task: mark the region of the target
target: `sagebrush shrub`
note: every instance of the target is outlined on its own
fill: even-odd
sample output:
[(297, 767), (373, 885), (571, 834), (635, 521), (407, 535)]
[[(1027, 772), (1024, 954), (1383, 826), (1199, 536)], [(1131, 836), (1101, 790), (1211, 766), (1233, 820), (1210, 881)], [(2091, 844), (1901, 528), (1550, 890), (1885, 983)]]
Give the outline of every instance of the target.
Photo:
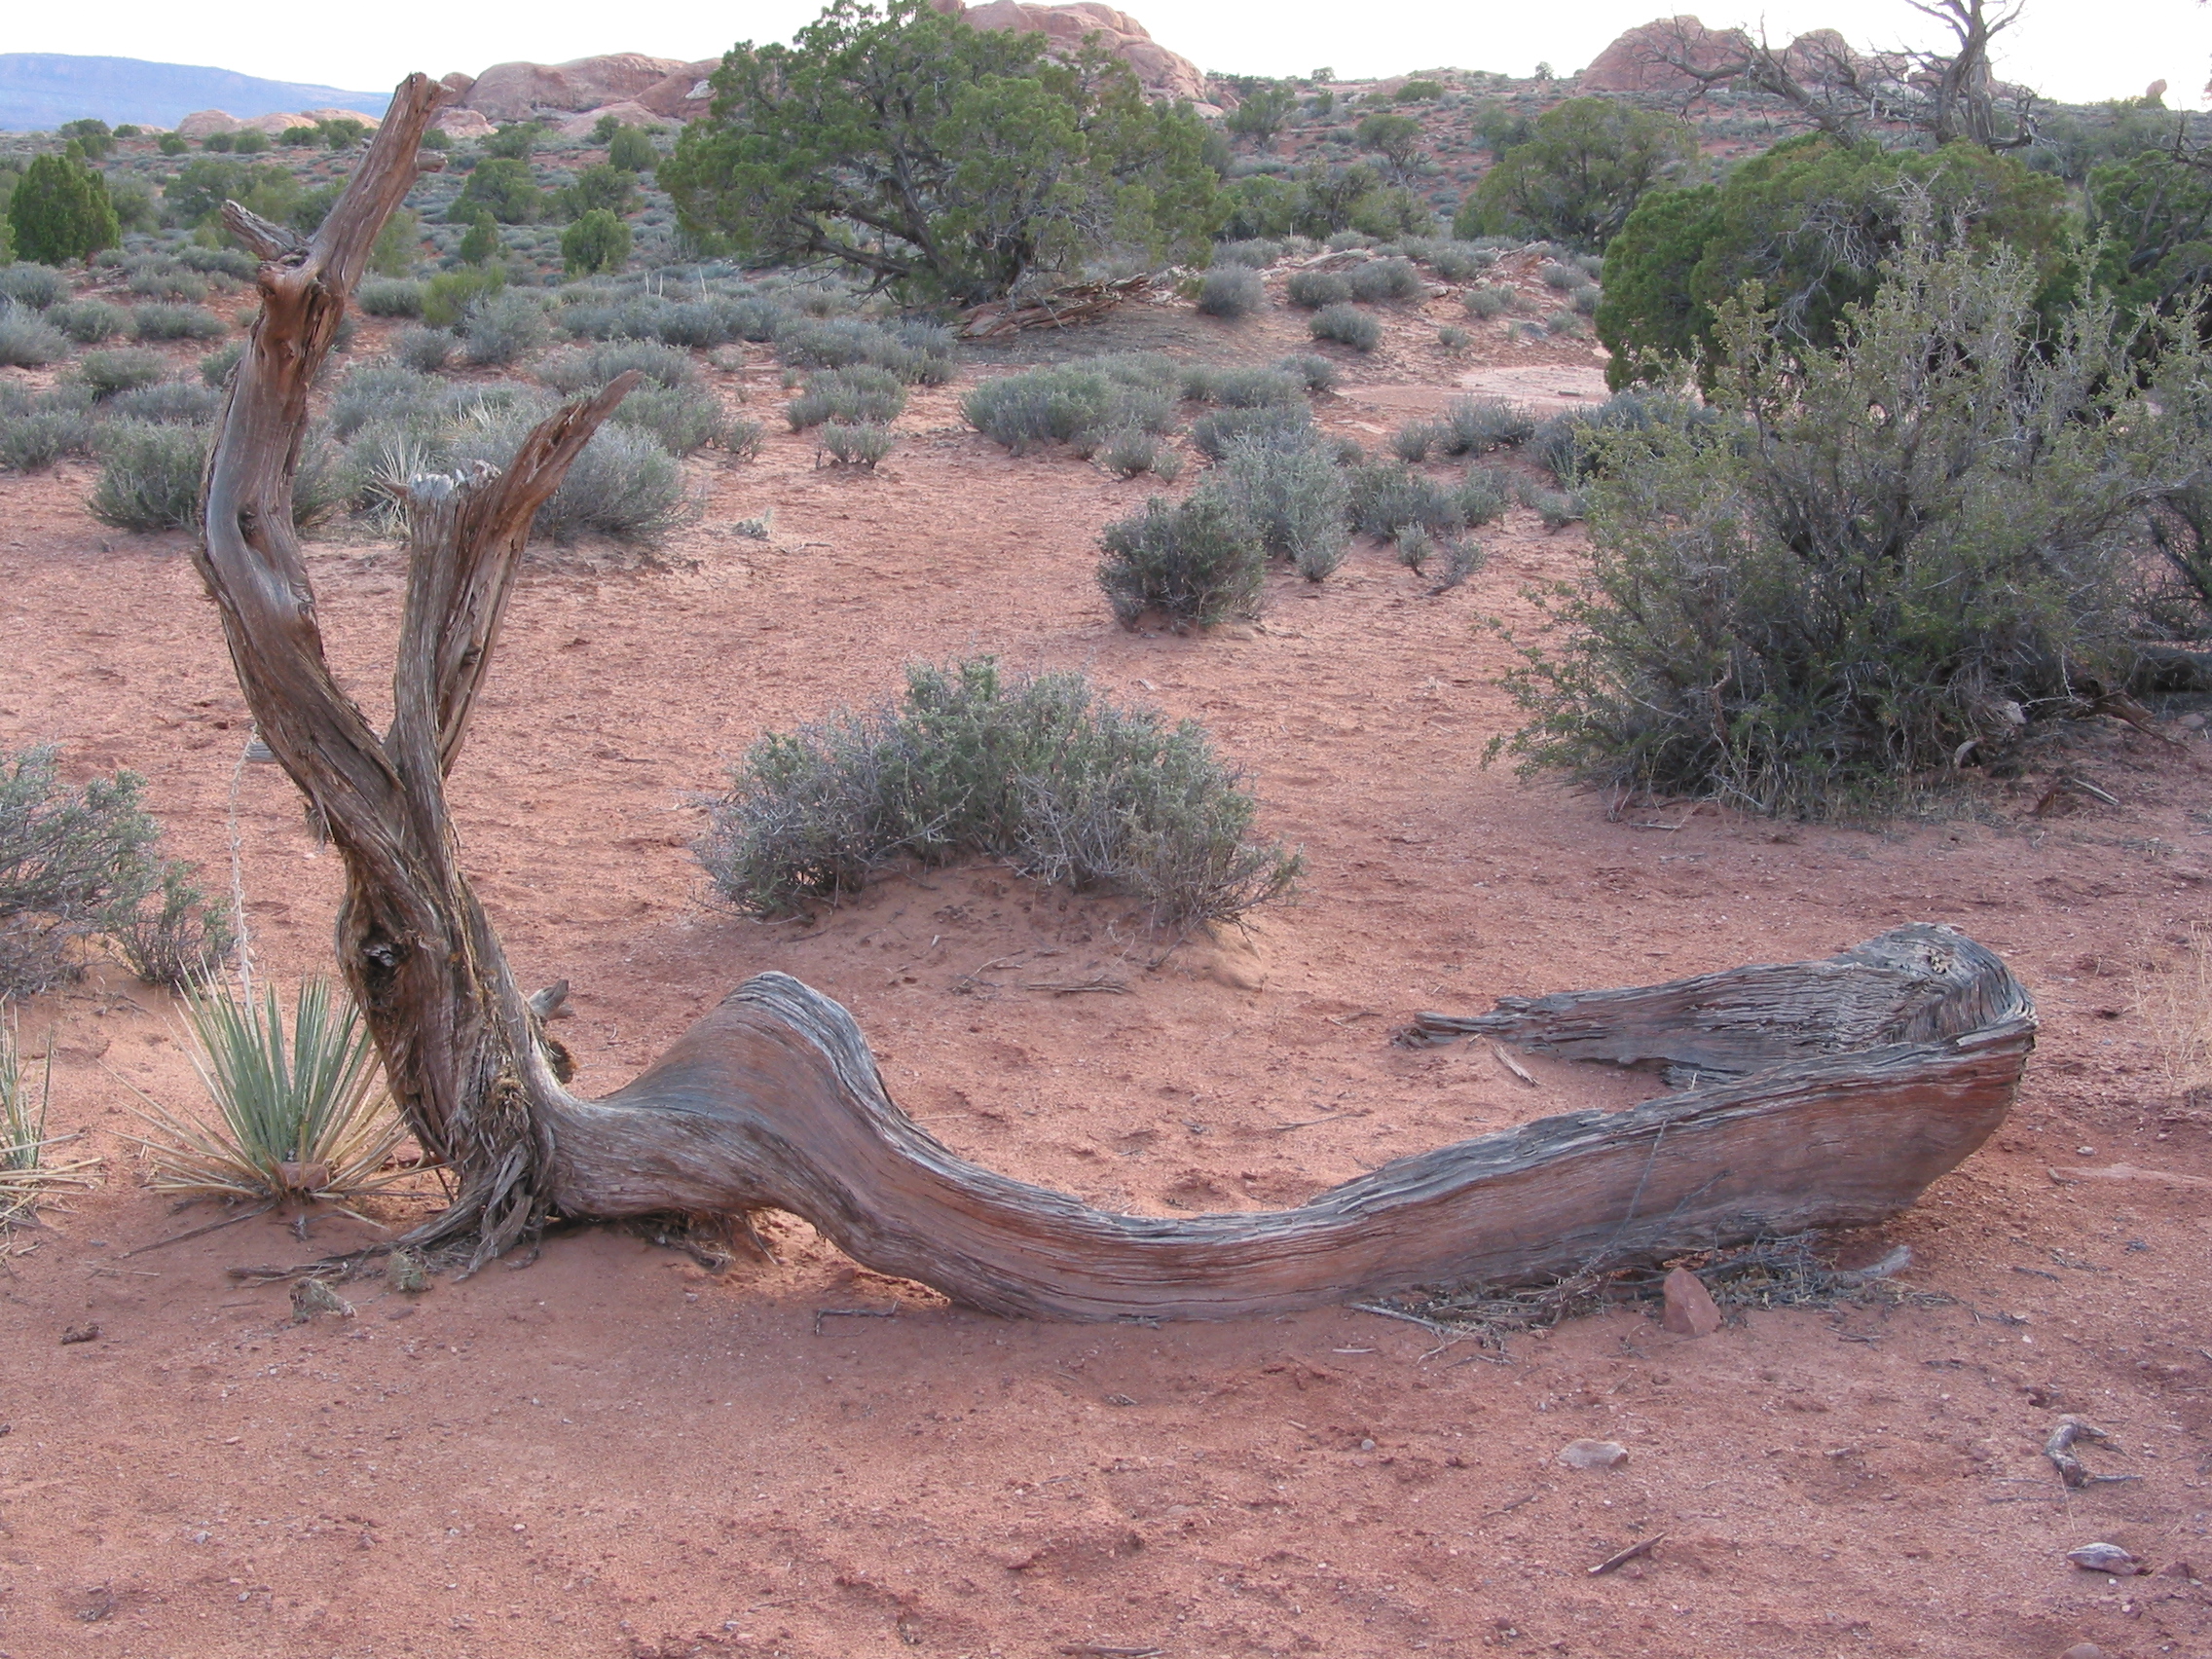
[(1110, 434), (1130, 430), (1165, 432), (1173, 429), (1181, 379), (1175, 365), (1163, 356), (1108, 356), (995, 377), (976, 385), (962, 399), (962, 415), (976, 428), (1016, 454), (1050, 442), (1066, 442), (1088, 455)]
[(1285, 369), (1238, 365), (1195, 365), (1184, 372), (1181, 390), (1186, 399), (1240, 408), (1272, 404), (1288, 405), (1303, 403), (1307, 392), (1303, 378)]
[(67, 301), (50, 308), (46, 313), (46, 320), (77, 345), (97, 346), (124, 333), (131, 326), (131, 315), (121, 308), (97, 300)]
[(695, 384), (669, 387), (648, 383), (634, 389), (616, 406), (612, 421), (647, 432), (674, 456), (687, 456), (720, 437), (725, 426), (720, 404), (712, 391)]
[(793, 432), (831, 423), (849, 425), (885, 425), (903, 413), (908, 396), (904, 386), (893, 371), (866, 364), (827, 369), (809, 377), (801, 392), (788, 404), (785, 415)]
[(1355, 528), (1363, 534), (1393, 540), (1407, 524), (1447, 535), (1463, 527), (1464, 521), (1453, 491), (1393, 461), (1355, 466), (1349, 480), (1349, 512)]
[(117, 422), (104, 426), (95, 438), (102, 467), (87, 503), (95, 518), (117, 528), (137, 532), (194, 528), (198, 524), (200, 483), (210, 440), (209, 432), (201, 426), (154, 424), (140, 422)]
[(1426, 462), (1448, 435), (1440, 423), (1428, 421), (1414, 421), (1402, 425), (1392, 433), (1389, 442), (1392, 453), (1411, 465)]
[(1352, 299), (1371, 302), (1407, 300), (1421, 297), (1426, 291), (1417, 268), (1408, 260), (1396, 257), (1370, 261), (1352, 269), (1348, 278)]
[(1527, 436), (1527, 455), (1565, 484), (1574, 486), (1611, 455), (1619, 454), (1618, 434), (1655, 431), (1659, 427), (1685, 427), (1709, 436), (1716, 433), (1722, 418), (1713, 406), (1668, 390), (1634, 388), (1617, 393), (1593, 410), (1569, 410), (1536, 424)]
[(1267, 300), (1264, 282), (1256, 271), (1237, 264), (1227, 264), (1208, 271), (1202, 279), (1196, 305), (1199, 313), (1232, 320), (1243, 318), (1265, 309)]
[(1452, 499), (1461, 521), (1466, 527), (1475, 528), (1493, 522), (1514, 504), (1516, 498), (1512, 476), (1501, 468), (1477, 465), (1470, 468)]
[(818, 429), (819, 451), (834, 463), (856, 465), (871, 470), (890, 454), (895, 445), (895, 436), (887, 426), (874, 424), (847, 424), (830, 422)]
[(2026, 722), (2084, 706), (2084, 686), (2123, 683), (2130, 662), (2137, 555), (2128, 538), (2148, 499), (2212, 462), (2204, 412), (2212, 356), (2192, 328), (2156, 324), (2132, 339), (2094, 299), (2049, 334), (2036, 315), (2036, 277), (2013, 253), (1938, 252), (1917, 240), (1902, 250), (1833, 353), (1788, 350), (1763, 316), (1727, 307), (1713, 397), (1724, 424), (1664, 421), (1613, 432), (1580, 471), (1591, 479), (1594, 559), (1589, 574), (1552, 608), (1557, 632), (1511, 682), (1530, 720), (1514, 741), (1529, 761), (1676, 793), (1716, 794), (1758, 810), (1817, 813), (1888, 800), (1977, 754), (2001, 753)]
[(136, 307), (132, 313), (134, 335), (140, 342), (162, 342), (183, 340), (210, 341), (224, 338), (230, 331), (230, 322), (204, 306), (155, 304)]
[(197, 369), (203, 384), (219, 390), (227, 384), (244, 350), (244, 342), (234, 341), (203, 357)]
[(1291, 304), (1309, 310), (1316, 310), (1350, 300), (1352, 293), (1351, 284), (1344, 276), (1336, 272), (1313, 270), (1301, 270), (1292, 273), (1286, 280), (1285, 295)]
[(1462, 296), (1462, 303), (1470, 315), (1482, 319), (1493, 319), (1515, 308), (1517, 293), (1512, 287), (1503, 285), (1492, 285), (1468, 289)]
[(64, 360), (70, 352), (69, 340), (61, 331), (28, 307), (11, 303), (0, 306), (0, 366), (39, 367)]
[(1563, 262), (1547, 261), (1538, 268), (1537, 276), (1546, 286), (1559, 291), (1570, 290), (1583, 284), (1587, 279), (1583, 272), (1576, 266)]
[(1264, 589), (1266, 553), (1257, 531), (1223, 492), (1201, 488), (1178, 504), (1154, 497), (1139, 514), (1108, 524), (1100, 535), (1104, 552), (1097, 577), (1119, 621), (1131, 628), (1149, 611), (1163, 614), (1176, 629), (1211, 626), (1233, 618), (1257, 616)]
[(1309, 329), (1315, 339), (1333, 341), (1363, 352), (1372, 351), (1381, 341), (1382, 327), (1378, 318), (1350, 304), (1333, 304), (1317, 312), (1310, 320)]
[[(611, 420), (593, 435), (551, 498), (537, 511), (534, 532), (563, 544), (593, 534), (635, 544), (653, 545), (690, 515), (693, 504), (685, 493), (680, 462), (651, 433)], [(439, 465), (457, 466), (479, 461), (504, 467), (532, 427), (548, 413), (546, 405), (520, 398), (505, 408), (487, 407), (453, 423), (442, 439)]]
[(1255, 528), (1267, 552), (1287, 556), (1307, 580), (1320, 582), (1343, 563), (1348, 544), (1349, 483), (1328, 449), (1309, 432), (1291, 435), (1248, 435), (1231, 441), (1224, 449), (1218, 473), (1220, 488), (1243, 518)]
[(633, 370), (664, 387), (683, 387), (697, 382), (697, 367), (687, 351), (642, 340), (608, 342), (551, 353), (534, 366), (533, 372), (539, 381), (566, 396), (602, 387), (621, 374)]
[(902, 700), (760, 739), (734, 771), (732, 789), (710, 808), (710, 828), (695, 849), (718, 893), (742, 911), (774, 917), (861, 888), (872, 873), (903, 858), (934, 866), (972, 856), (1009, 860), (1028, 875), (1077, 889), (1116, 891), (1143, 902), (1161, 926), (1229, 919), (1291, 892), (1303, 866), (1295, 853), (1254, 837), (1258, 804), (1194, 721), (1171, 726), (1155, 713), (1120, 708), (1073, 673), (1008, 679), (985, 657), (940, 668), (911, 666)]
[(24, 473), (41, 470), (66, 456), (89, 454), (94, 433), (94, 424), (86, 410), (50, 404), (17, 413), (0, 413), (0, 470)]
[(540, 348), (550, 333), (542, 308), (533, 296), (519, 291), (499, 291), (484, 295), (469, 303), (461, 330), (462, 354), (468, 362), (480, 365), (511, 366)]
[(1276, 364), (1277, 369), (1298, 379), (1309, 393), (1317, 394), (1336, 391), (1340, 378), (1338, 368), (1330, 359), (1317, 353), (1304, 352), (1285, 357)]
[(1139, 429), (1111, 434), (1096, 453), (1095, 460), (1119, 477), (1126, 478), (1149, 472), (1170, 483), (1180, 473), (1181, 458), (1160, 435)]
[(41, 312), (68, 299), (70, 292), (69, 280), (61, 271), (48, 264), (20, 262), (0, 268), (0, 301)]
[(421, 374), (431, 374), (447, 365), (459, 346), (459, 339), (448, 330), (425, 327), (415, 327), (400, 331), (392, 340), (391, 354), (400, 365)]
[(184, 381), (168, 381), (117, 393), (102, 406), (104, 415), (111, 420), (141, 422), (160, 424), (204, 424), (213, 421), (221, 402), (220, 394), (210, 387)]
[(209, 294), (209, 284), (204, 277), (167, 260), (131, 261), (126, 284), (128, 292), (144, 299), (198, 304), (203, 302)]
[(80, 788), (62, 782), (55, 749), (44, 747), (0, 756), (0, 998), (35, 994), (76, 972), (80, 944), (99, 935), (137, 937), (166, 912), (172, 916), (172, 933), (188, 934), (197, 926), (228, 947), (219, 920), (206, 915), (182, 867), (158, 856), (159, 826), (141, 805), (142, 780), (129, 771), (92, 778)]
[(361, 311), (372, 316), (399, 318), (420, 318), (424, 313), (424, 292), (423, 283), (412, 279), (372, 276), (364, 279), (355, 290), (355, 302)]
[(1538, 424), (1533, 414), (1525, 407), (1496, 397), (1457, 397), (1447, 404), (1441, 423), (1441, 446), (1446, 454), (1456, 456), (1488, 454), (1496, 449), (1526, 442), (1535, 431)]
[(1243, 438), (1260, 437), (1272, 440), (1303, 441), (1313, 429), (1310, 408), (1302, 399), (1292, 404), (1268, 404), (1209, 411), (1191, 424), (1192, 444), (1209, 459), (1220, 460), (1232, 443)]

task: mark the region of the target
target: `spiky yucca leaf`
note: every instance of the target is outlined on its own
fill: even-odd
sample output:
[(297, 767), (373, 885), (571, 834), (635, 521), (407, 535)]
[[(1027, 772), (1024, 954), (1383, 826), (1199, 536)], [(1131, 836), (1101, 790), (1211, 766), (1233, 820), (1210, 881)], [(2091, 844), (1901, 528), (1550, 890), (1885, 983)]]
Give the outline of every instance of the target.
[(276, 991), (267, 986), (260, 1000), (212, 979), (200, 981), (185, 999), (191, 1058), (219, 1114), (214, 1122), (189, 1121), (148, 1100), (144, 1116), (164, 1136), (144, 1143), (152, 1155), (156, 1191), (234, 1198), (310, 1198), (338, 1203), (410, 1177), (414, 1168), (387, 1168), (406, 1130), (377, 1087), (378, 1067), (374, 1046), (351, 1002), (323, 978), (300, 984), (288, 1032)]
[(0, 1233), (26, 1216), (37, 1201), (57, 1188), (89, 1189), (97, 1184), (89, 1172), (98, 1161), (89, 1158), (55, 1163), (47, 1157), (47, 1149), (75, 1136), (48, 1137), (45, 1131), (51, 1086), (52, 1062), (51, 1046), (35, 1104), (21, 1075), (14, 1019), (0, 998)]

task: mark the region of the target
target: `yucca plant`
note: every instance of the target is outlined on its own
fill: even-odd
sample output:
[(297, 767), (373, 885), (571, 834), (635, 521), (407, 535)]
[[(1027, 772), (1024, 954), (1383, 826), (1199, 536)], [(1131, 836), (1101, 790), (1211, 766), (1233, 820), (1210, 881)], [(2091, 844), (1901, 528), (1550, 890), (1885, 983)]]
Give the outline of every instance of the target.
[(288, 1031), (275, 987), (264, 987), (258, 1001), (252, 988), (203, 977), (186, 995), (186, 1019), (194, 1067), (218, 1110), (217, 1122), (181, 1118), (148, 1099), (143, 1115), (162, 1137), (144, 1142), (152, 1156), (154, 1189), (175, 1194), (276, 1202), (317, 1199), (337, 1206), (415, 1174), (414, 1167), (387, 1168), (406, 1130), (378, 1087), (379, 1069), (373, 1043), (350, 998), (320, 977), (305, 980), (298, 991)]
[(39, 1199), (56, 1188), (89, 1189), (95, 1184), (89, 1172), (97, 1161), (87, 1158), (56, 1163), (47, 1157), (47, 1148), (59, 1143), (45, 1134), (52, 1070), (51, 1048), (35, 1103), (21, 1074), (14, 1022), (0, 998), (0, 1234), (26, 1217)]

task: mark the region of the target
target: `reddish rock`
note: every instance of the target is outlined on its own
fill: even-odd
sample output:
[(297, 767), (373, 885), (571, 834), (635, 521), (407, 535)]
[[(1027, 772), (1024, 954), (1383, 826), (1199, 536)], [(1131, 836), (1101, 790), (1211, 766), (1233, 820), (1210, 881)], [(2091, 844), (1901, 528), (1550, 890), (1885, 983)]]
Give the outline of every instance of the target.
[(957, 16), (978, 29), (1034, 31), (1045, 34), (1056, 55), (1078, 52), (1088, 37), (1097, 35), (1103, 48), (1129, 64), (1148, 96), (1205, 101), (1205, 78), (1192, 61), (1159, 45), (1142, 23), (1124, 12), (1088, 0), (1077, 4), (1048, 5), (1025, 4), (1020, 0), (992, 0), (981, 6), (964, 7), (961, 0), (933, 0), (936, 9), (949, 16)]
[(1665, 1331), (1691, 1338), (1702, 1338), (1716, 1333), (1722, 1326), (1722, 1317), (1710, 1293), (1700, 1279), (1686, 1269), (1677, 1268), (1668, 1274), (1664, 1282), (1664, 1309), (1662, 1323)]
[(212, 134), (236, 132), (240, 129), (240, 122), (220, 109), (190, 113), (180, 120), (175, 129), (180, 136), (190, 139), (201, 139)]
[(554, 130), (565, 137), (589, 137), (603, 118), (611, 117), (620, 125), (656, 129), (666, 125), (662, 117), (636, 100), (625, 100), (581, 113), (555, 124)]
[(636, 101), (658, 116), (675, 121), (688, 121), (705, 112), (712, 101), (713, 92), (709, 79), (720, 64), (720, 58), (710, 58), (682, 64), (649, 88), (635, 95)]
[(637, 96), (659, 84), (683, 65), (678, 60), (616, 53), (550, 65), (519, 61), (497, 64), (478, 76), (467, 94), (466, 105), (493, 122), (524, 120), (540, 113), (580, 112)]
[(1709, 30), (1696, 16), (1683, 15), (1656, 20), (1626, 31), (1605, 48), (1576, 79), (1579, 92), (1677, 92), (1696, 86), (1695, 79), (1664, 61), (1673, 56), (1705, 69), (1715, 68), (1741, 54), (1747, 42), (1739, 30)]
[(497, 131), (497, 127), (479, 112), (470, 107), (443, 109), (433, 121), (432, 126), (452, 137), (463, 140), (472, 140), (490, 136)]

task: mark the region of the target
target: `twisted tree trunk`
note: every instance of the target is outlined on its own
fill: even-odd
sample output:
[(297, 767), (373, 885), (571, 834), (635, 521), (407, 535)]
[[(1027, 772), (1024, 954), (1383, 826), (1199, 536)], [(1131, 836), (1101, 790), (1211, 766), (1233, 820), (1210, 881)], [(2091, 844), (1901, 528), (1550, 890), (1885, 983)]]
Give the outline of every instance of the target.
[(1391, 1163), (1290, 1211), (1161, 1218), (1110, 1214), (963, 1161), (920, 1129), (888, 1098), (859, 1028), (837, 1005), (782, 974), (750, 979), (630, 1086), (596, 1103), (571, 1095), (460, 865), (444, 793), (489, 664), (534, 515), (636, 377), (565, 407), (531, 434), (508, 468), (416, 480), (409, 491), (409, 571), (391, 729), (379, 737), (330, 676), (291, 515), (291, 492), (312, 385), (379, 228), (418, 176), (418, 141), (446, 92), (418, 74), (405, 82), (345, 196), (307, 244), (231, 204), (226, 217), (261, 252), (262, 312), (227, 396), (204, 488), (204, 543), (197, 556), (262, 737), (326, 825), (348, 872), (336, 954), (380, 1048), (392, 1093), (424, 1148), (459, 1174), (458, 1198), (413, 1241), (466, 1248), (473, 1266), (531, 1236), (556, 1212), (577, 1218), (791, 1209), (869, 1267), (922, 1280), (974, 1307), (1043, 1317), (1235, 1316), (1455, 1281), (1510, 1282), (1805, 1227), (1868, 1222), (1899, 1210), (1987, 1137), (2006, 1112), (2034, 1035), (2033, 1008), (1996, 957), (1947, 929), (1908, 928), (1825, 963), (1746, 970), (1648, 989), (1514, 1002), (1476, 1019), (1422, 1015), (1419, 1041), (1479, 1034), (1610, 1063), (1677, 1067), (1693, 1086), (1626, 1113), (1563, 1116)]

